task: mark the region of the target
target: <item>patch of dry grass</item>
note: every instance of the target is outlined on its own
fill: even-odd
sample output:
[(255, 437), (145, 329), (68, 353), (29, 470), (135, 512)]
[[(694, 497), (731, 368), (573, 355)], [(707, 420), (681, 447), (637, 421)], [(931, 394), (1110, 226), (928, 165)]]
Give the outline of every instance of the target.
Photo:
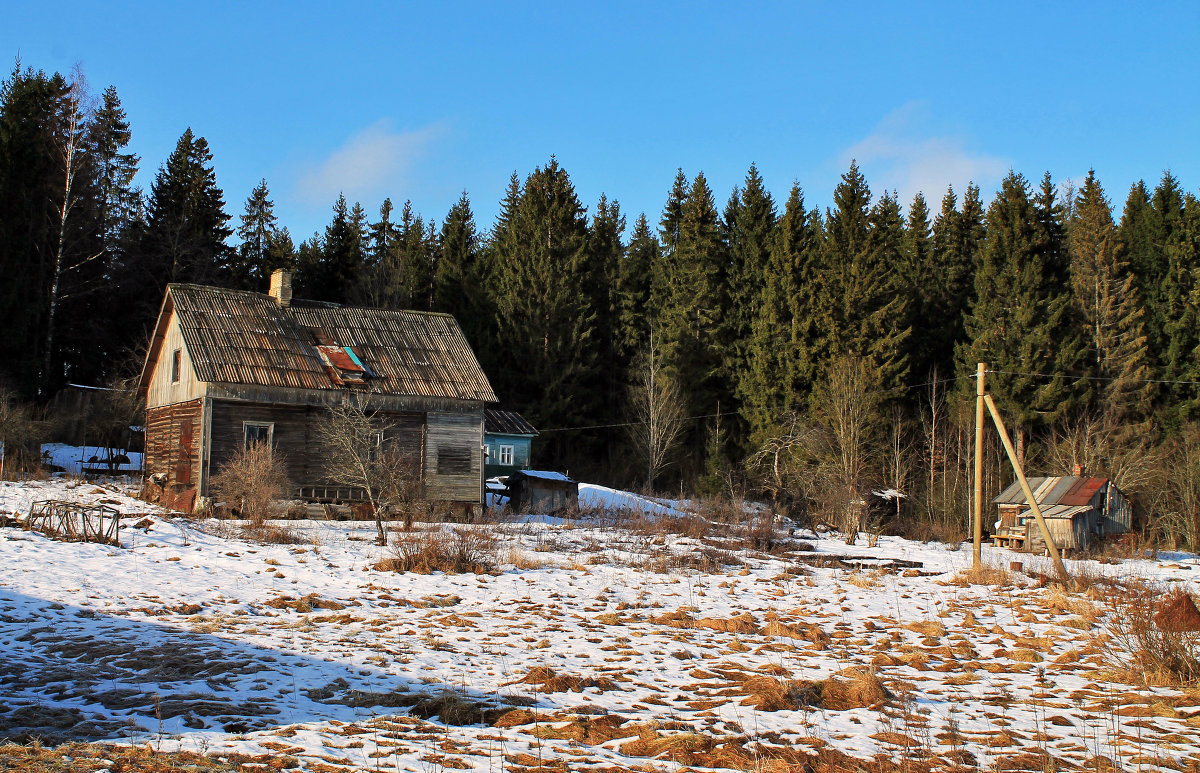
[(1172, 610), (1190, 605), (1193, 612), (1196, 608), (1184, 590), (1170, 590), (1142, 580), (1127, 580), (1106, 593), (1108, 614), (1107, 627), (1110, 640), (1110, 662), (1115, 669), (1144, 684), (1173, 684), (1192, 685), (1200, 683), (1200, 631), (1191, 621), (1176, 620)]
[(283, 755), (259, 755), (225, 754), (218, 756), (208, 756), (186, 751), (169, 752), (156, 750), (150, 745), (132, 746), (72, 743), (54, 747), (44, 747), (38, 744), (24, 745), (0, 744), (0, 769), (12, 773), (101, 773), (107, 771), (119, 771), (123, 773), (240, 773), (251, 770), (298, 768), (299, 760)]
[(399, 536), (392, 546), (392, 555), (376, 563), (373, 568), (377, 570), (404, 573), (428, 574), (439, 571), (449, 574), (473, 573), (480, 574), (493, 571), (497, 560), (497, 541), (491, 534), (479, 529), (463, 529), (443, 530), (439, 529), (421, 534), (407, 534)]

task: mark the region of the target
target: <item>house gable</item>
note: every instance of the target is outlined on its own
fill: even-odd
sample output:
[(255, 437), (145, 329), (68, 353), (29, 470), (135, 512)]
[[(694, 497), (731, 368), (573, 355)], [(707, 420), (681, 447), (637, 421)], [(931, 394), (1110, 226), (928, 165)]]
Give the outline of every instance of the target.
[(203, 397), (207, 386), (196, 377), (191, 355), (182, 335), (178, 319), (173, 309), (164, 308), (163, 317), (160, 321), (161, 335), (156, 331), (154, 345), (148, 356), (142, 376), (142, 388), (149, 408), (185, 402)]

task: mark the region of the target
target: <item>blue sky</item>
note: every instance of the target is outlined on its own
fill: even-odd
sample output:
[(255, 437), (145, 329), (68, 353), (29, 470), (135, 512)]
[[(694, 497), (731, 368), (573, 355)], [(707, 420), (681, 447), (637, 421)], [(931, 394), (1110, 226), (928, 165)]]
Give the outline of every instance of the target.
[(1048, 170), (1058, 180), (1081, 179), (1092, 166), (1118, 208), (1135, 179), (1157, 180), (1168, 167), (1189, 191), (1200, 187), (1200, 3), (1088, 3), (1073, 9), (1045, 3), (729, 3), (339, 3), (8, 3), (0, 27), (0, 52), (35, 68), (65, 71), (79, 63), (96, 93), (115, 84), (129, 115), (145, 189), (187, 126), (208, 139), (230, 215), (238, 215), (253, 184), (267, 178), (280, 219), (298, 241), (326, 225), (339, 190), (375, 214), (385, 195), (439, 220), (465, 188), (482, 228), (490, 227), (511, 172), (524, 176), (555, 153), (590, 208), (602, 192), (619, 200), (631, 223), (642, 210), (656, 223), (677, 167), (706, 174), (721, 205), (754, 161), (780, 201), (796, 179), (812, 204), (827, 206), (839, 176), (856, 157), (874, 191), (896, 189), (905, 203), (921, 189), (936, 209), (946, 185), (977, 181), (988, 197), (1010, 167), (1035, 180)]

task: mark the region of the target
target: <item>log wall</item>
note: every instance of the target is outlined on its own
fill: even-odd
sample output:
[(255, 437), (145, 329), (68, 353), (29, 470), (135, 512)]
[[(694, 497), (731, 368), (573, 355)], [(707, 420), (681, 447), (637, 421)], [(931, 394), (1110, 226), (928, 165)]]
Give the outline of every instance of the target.
[(171, 405), (148, 409), (145, 437), (145, 451), (144, 466), (146, 475), (165, 481), (155, 492), (158, 500), (166, 506), (187, 511), (192, 509), (201, 480), (203, 455), (203, 429), (202, 400), (198, 399)]

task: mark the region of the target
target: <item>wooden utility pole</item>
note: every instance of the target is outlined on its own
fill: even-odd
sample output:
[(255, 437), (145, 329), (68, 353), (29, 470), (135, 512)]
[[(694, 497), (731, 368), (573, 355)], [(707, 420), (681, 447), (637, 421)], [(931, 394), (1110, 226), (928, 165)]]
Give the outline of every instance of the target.
[(985, 384), (986, 363), (980, 362), (977, 366), (977, 390), (974, 477), (973, 522), (973, 568), (977, 571), (982, 569), (982, 527), (983, 507), (982, 503), (983, 485), (983, 439)]
[(1036, 519), (1060, 580), (1065, 583), (1070, 579), (1054, 540), (1049, 530), (1040, 508), (1029, 485), (1003, 422), (990, 395), (984, 395), (983, 399), (994, 421), (1005, 449), (1012, 465), (1027, 501)]

